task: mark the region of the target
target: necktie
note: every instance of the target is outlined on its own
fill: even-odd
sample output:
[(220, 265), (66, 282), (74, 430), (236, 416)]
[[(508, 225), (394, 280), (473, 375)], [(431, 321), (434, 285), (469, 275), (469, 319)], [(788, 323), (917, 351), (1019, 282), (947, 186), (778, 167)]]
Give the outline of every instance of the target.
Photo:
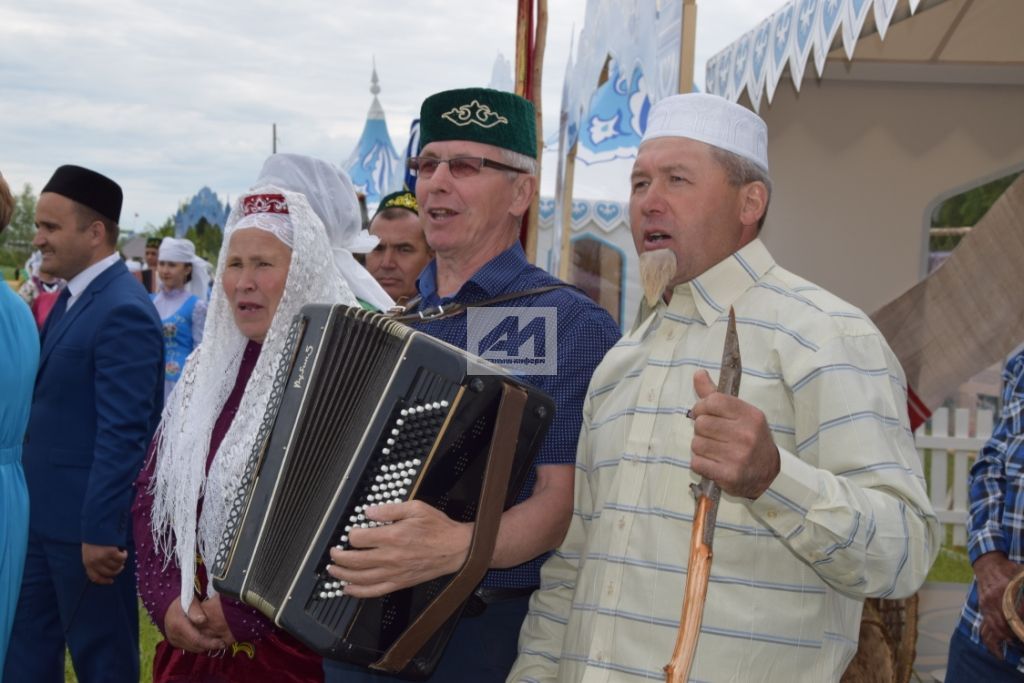
[(68, 302), (71, 295), (69, 287), (65, 286), (61, 292), (58, 298), (50, 312), (45, 323), (42, 335), (43, 339), (52, 330), (56, 328), (66, 311)]

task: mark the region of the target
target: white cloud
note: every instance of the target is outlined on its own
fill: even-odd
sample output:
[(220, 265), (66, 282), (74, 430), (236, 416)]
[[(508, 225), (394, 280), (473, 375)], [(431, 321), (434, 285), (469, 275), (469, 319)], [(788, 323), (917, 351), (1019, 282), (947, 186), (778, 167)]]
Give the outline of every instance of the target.
[[(279, 150), (311, 154), (339, 163), (348, 157), (361, 131), (370, 102), (370, 71), (375, 58), (382, 89), (380, 97), (396, 147), (404, 144), (409, 124), (426, 95), (448, 88), (487, 84), (498, 52), (514, 59), (515, 3), (505, 0), (371, 0), (219, 1), (179, 0), (171, 4), (137, 0), (7, 0), (0, 9), (0, 165), (17, 189), (27, 181), (38, 191), (58, 164), (77, 163), (107, 172), (122, 184), (127, 198), (122, 222), (128, 229), (161, 223), (204, 184), (224, 197), (237, 195), (252, 182), (271, 146), (271, 123), (278, 123)], [(697, 46), (698, 82), (702, 82), (702, 61), (782, 4), (782, 0), (701, 0)], [(554, 124), (571, 34), (583, 27), (584, 0), (551, 0), (543, 93), (546, 125)]]

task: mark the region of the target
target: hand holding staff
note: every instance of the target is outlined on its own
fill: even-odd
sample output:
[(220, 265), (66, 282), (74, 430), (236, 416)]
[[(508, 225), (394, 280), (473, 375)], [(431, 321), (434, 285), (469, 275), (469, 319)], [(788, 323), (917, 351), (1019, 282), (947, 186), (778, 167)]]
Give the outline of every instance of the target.
[[(699, 485), (691, 485), (691, 489), (697, 500), (690, 545), (690, 550), (681, 621), (671, 661), (664, 667), (667, 683), (684, 683), (688, 680), (699, 636), (713, 555), (712, 544), (720, 492), (719, 486), (709, 478), (703, 476)], [(742, 368), (734, 311), (730, 308), (728, 328), (726, 334), (718, 391), (734, 397), (738, 394)]]

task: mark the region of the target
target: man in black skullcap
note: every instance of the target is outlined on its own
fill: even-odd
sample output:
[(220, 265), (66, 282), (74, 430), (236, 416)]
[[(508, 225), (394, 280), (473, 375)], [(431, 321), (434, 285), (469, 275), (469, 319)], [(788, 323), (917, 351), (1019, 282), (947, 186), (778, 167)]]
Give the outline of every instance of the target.
[(158, 255), (159, 249), (162, 241), (162, 237), (151, 237), (146, 240), (144, 256), (145, 261), (142, 273), (142, 281), (144, 286), (149, 292), (154, 293), (158, 291), (159, 287), (159, 278), (157, 277)]
[(44, 188), (37, 203), (34, 245), (42, 254), (41, 269), (68, 282), (41, 332), (40, 361), (23, 453), (23, 463), (30, 496), (30, 534), (26, 563), (3, 681), (63, 682), (65, 645), (69, 650), (80, 681), (137, 681), (139, 676), (137, 605), (130, 513), (135, 480), (162, 410), (163, 347), (160, 321), (150, 299), (115, 252), (122, 199), (121, 187), (104, 175), (76, 166), (60, 166)]

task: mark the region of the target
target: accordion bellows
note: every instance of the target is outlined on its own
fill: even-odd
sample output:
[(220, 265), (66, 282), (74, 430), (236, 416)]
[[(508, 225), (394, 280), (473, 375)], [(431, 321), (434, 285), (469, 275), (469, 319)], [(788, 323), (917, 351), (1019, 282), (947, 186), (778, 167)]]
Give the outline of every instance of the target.
[[(306, 306), (293, 323), (286, 348), (287, 358), (274, 381), (268, 412), (241, 481), (212, 573), (216, 590), (250, 604), (321, 655), (414, 678), (425, 678), (432, 672), (470, 594), (487, 569), (501, 512), (514, 502), (553, 416), (554, 406), (549, 396), (470, 354), (378, 314), (344, 306)], [(460, 572), (376, 599), (350, 599), (327, 571), (330, 547), (346, 546), (351, 528), (372, 525), (363, 514), (367, 506), (413, 499), (424, 501), (459, 521), (476, 521), (473, 554)]]

